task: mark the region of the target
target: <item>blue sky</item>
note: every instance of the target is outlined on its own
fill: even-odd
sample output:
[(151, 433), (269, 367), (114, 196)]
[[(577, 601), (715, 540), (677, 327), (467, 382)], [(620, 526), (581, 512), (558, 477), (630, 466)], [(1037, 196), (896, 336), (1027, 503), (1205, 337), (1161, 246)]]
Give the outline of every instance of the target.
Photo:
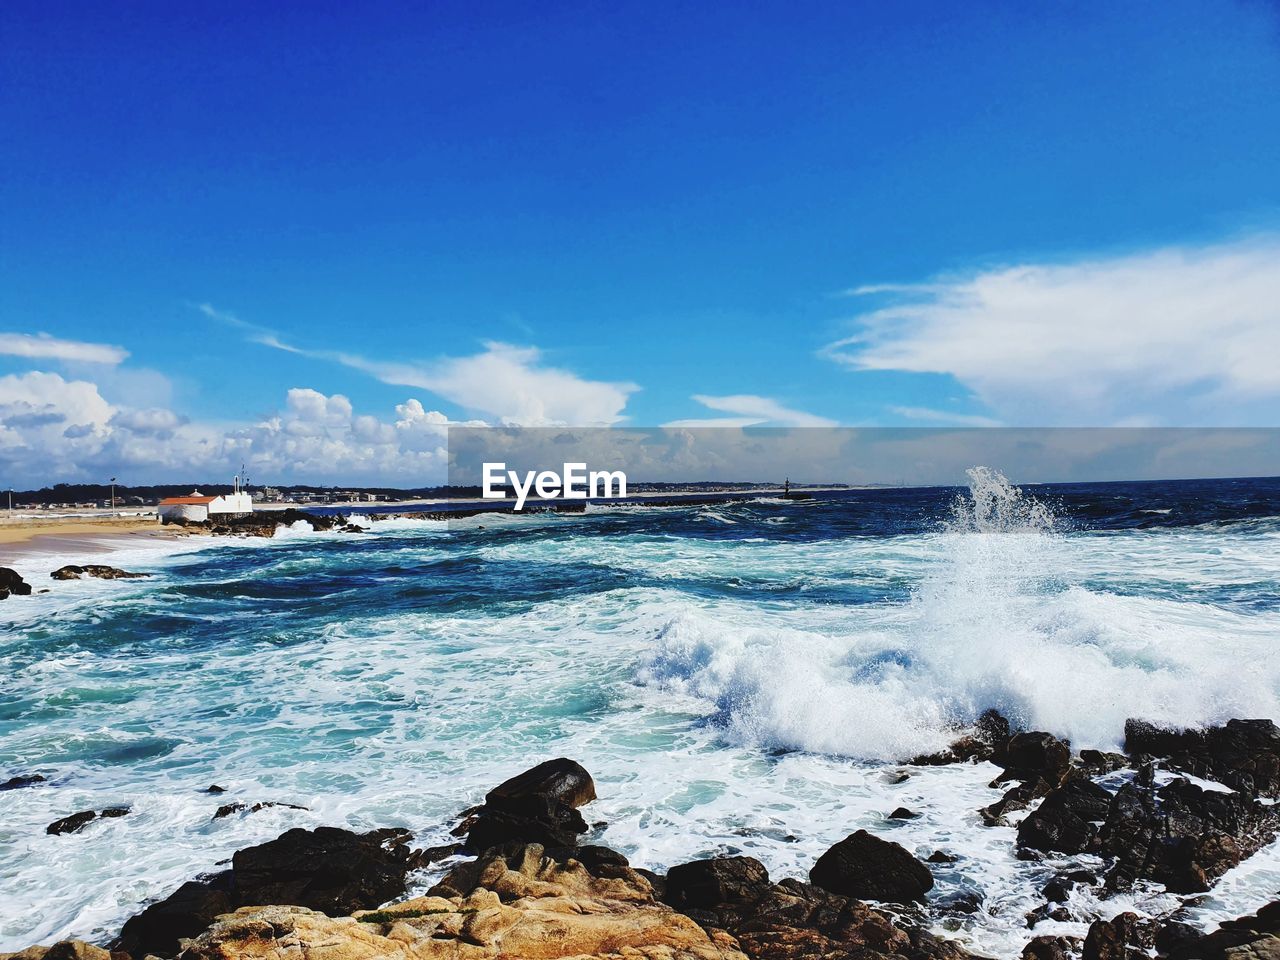
[(477, 4), (143, 5), (6, 3), (0, 11), (0, 126), (5, 132), (0, 198), (0, 469), (22, 482), (120, 471), (140, 479), (196, 475), (247, 455), (274, 473), (340, 481), (429, 470), (439, 421), (598, 423), (1278, 425), (1280, 246), (1280, 7), (1257, 0), (1150, 3)]

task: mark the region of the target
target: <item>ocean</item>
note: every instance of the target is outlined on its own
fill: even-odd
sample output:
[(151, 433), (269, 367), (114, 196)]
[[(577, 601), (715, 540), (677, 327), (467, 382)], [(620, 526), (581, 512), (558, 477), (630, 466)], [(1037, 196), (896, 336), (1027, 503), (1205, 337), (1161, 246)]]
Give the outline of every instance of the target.
[[(1068, 737), (1075, 748), (1118, 749), (1129, 716), (1182, 727), (1280, 713), (1280, 479), (1012, 486), (994, 471), (975, 469), (970, 488), (839, 490), (804, 501), (770, 499), (687, 507), (611, 506), (576, 515), (483, 516), (451, 521), (360, 519), (368, 534), (285, 530), (272, 541), (194, 539), (119, 551), (105, 562), (154, 574), (144, 581), (48, 581), (48, 570), (81, 557), (33, 556), (16, 565), (29, 581), (51, 592), (0, 602), (0, 777), (40, 771), (50, 783), (0, 794), (0, 950), (72, 936), (105, 941), (147, 901), (292, 826), (410, 827), (424, 846), (447, 842), (458, 813), (503, 779), (546, 757), (572, 756), (594, 774), (600, 799), (584, 810), (596, 841), (653, 870), (703, 856), (744, 852), (765, 862), (773, 877), (801, 876), (833, 842), (862, 827), (924, 855), (943, 849), (959, 859), (936, 867), (930, 910), (934, 928), (994, 957), (1016, 957), (1027, 939), (1026, 914), (1044, 902), (1037, 891), (1068, 857), (1041, 864), (1015, 858), (1013, 827), (984, 827), (975, 811), (999, 797), (991, 764), (906, 768), (903, 759), (946, 746), (958, 729), (992, 706), (1022, 726)], [(1204, 927), (1258, 908), (1280, 890), (1280, 844), (1230, 872), (1190, 913)], [(1078, 920), (1042, 923), (1035, 933), (1084, 933), (1089, 920), (1129, 910), (1164, 914), (1184, 899), (1142, 888), (1103, 902), (1077, 890), (1068, 905)], [(66, 836), (46, 836), (46, 824), (76, 811), (116, 805), (132, 811)], [(212, 819), (221, 804), (265, 800), (307, 808), (273, 807)], [(977, 913), (948, 912), (946, 905), (978, 895)], [(916, 820), (886, 820), (901, 805), (921, 814)]]

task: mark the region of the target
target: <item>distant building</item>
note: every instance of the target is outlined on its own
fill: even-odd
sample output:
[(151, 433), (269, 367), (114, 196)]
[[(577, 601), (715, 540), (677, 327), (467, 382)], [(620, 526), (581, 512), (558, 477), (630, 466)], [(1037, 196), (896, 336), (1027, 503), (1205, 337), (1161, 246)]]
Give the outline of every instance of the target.
[(186, 522), (202, 522), (218, 516), (250, 514), (253, 510), (253, 500), (250, 494), (240, 490), (237, 481), (234, 493), (224, 495), (210, 496), (202, 495), (197, 489), (187, 496), (166, 498), (160, 501), (156, 509), (161, 523)]

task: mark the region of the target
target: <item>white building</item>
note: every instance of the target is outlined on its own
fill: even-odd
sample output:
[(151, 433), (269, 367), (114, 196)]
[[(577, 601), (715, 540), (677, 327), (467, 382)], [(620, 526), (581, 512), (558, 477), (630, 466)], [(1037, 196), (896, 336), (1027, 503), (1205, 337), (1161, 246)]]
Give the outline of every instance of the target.
[(220, 515), (240, 515), (253, 513), (253, 500), (250, 494), (240, 490), (237, 481), (234, 493), (215, 496), (202, 495), (197, 489), (187, 496), (167, 498), (160, 501), (157, 508), (161, 524), (179, 521), (192, 522), (202, 522)]

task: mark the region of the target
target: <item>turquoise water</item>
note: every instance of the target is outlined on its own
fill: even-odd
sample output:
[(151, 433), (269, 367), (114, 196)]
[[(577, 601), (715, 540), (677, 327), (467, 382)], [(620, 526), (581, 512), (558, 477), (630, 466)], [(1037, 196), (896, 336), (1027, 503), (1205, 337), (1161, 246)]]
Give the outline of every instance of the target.
[[(142, 905), (247, 846), (296, 825), (410, 826), (424, 845), (444, 842), (455, 815), (503, 778), (547, 756), (572, 755), (595, 774), (601, 799), (586, 811), (600, 841), (655, 869), (714, 852), (748, 852), (777, 876), (803, 876), (823, 849), (862, 826), (924, 853), (944, 847), (962, 858), (939, 872), (936, 904), (971, 889), (984, 893), (987, 913), (937, 924), (998, 956), (1016, 956), (1028, 935), (1023, 918), (1051, 867), (1015, 860), (1012, 829), (980, 827), (973, 811), (996, 798), (989, 765), (916, 770), (905, 784), (891, 784), (899, 760), (946, 743), (955, 725), (994, 705), (1027, 725), (1071, 737), (1076, 746), (1116, 747), (1128, 715), (1187, 725), (1243, 716), (1280, 717), (1280, 525), (1268, 511), (1275, 489), (1134, 487), (1120, 504), (1116, 488), (1042, 492), (1043, 511), (988, 474), (957, 505), (955, 491), (845, 496), (814, 504), (777, 501), (676, 509), (621, 508), (575, 517), (486, 517), (451, 523), (385, 520), (363, 535), (290, 532), (272, 541), (193, 541), (119, 552), (108, 562), (153, 573), (149, 581), (47, 582), (47, 570), (80, 556), (23, 560), (19, 571), (52, 592), (0, 603), (0, 774), (41, 771), (51, 783), (0, 795), (0, 950), (70, 935), (103, 940)], [(1205, 923), (1257, 906), (1280, 883), (1280, 855), (1270, 849), (1228, 877), (1200, 909)], [(63, 837), (46, 836), (44, 825), (71, 812), (120, 804), (133, 812)], [(1138, 896), (1072, 905), (1084, 914), (1168, 908), (1171, 897)], [(306, 811), (273, 808), (211, 820), (219, 804), (270, 800), (301, 804)], [(924, 814), (916, 821), (886, 822), (883, 815), (902, 804)]]

